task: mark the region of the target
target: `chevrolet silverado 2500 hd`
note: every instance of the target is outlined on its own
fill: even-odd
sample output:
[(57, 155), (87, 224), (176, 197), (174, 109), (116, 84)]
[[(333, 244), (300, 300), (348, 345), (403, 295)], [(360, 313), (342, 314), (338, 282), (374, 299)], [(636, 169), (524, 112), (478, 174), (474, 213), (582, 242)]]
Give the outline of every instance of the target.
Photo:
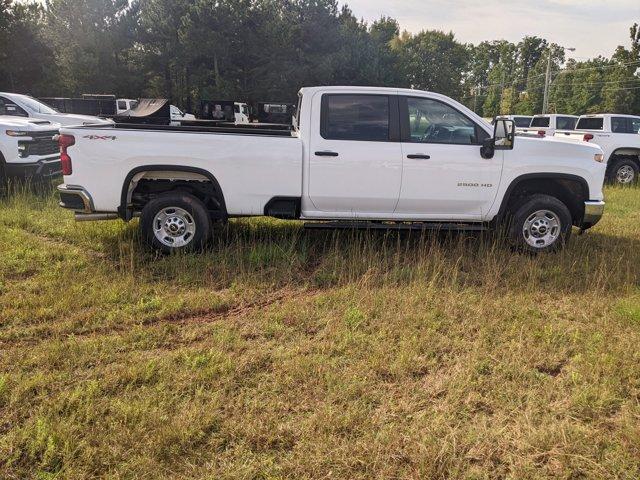
[(0, 92), (0, 115), (8, 115), (24, 117), (32, 119), (43, 120), (58, 123), (62, 125), (77, 125), (112, 124), (112, 121), (93, 116), (64, 113), (59, 112), (53, 108), (34, 98), (26, 95), (4, 92)]
[(584, 115), (579, 118), (575, 131), (558, 131), (554, 134), (558, 137), (579, 142), (584, 141), (597, 145), (602, 148), (607, 164), (607, 179), (612, 183), (623, 185), (632, 185), (638, 182), (640, 175), (640, 116), (613, 114), (599, 114), (595, 115)]
[(61, 174), (58, 143), (54, 137), (58, 134), (59, 125), (42, 120), (35, 120), (19, 117), (0, 115), (0, 188), (3, 188), (7, 181), (11, 179), (42, 179)]
[(296, 120), (291, 130), (245, 127), (183, 127), (132, 125), (62, 127), (59, 141), (65, 183), (59, 187), (62, 206), (76, 211), (77, 220), (122, 219), (127, 221), (140, 214), (145, 239), (155, 248), (168, 251), (201, 246), (212, 233), (212, 224), (233, 217), (267, 215), (281, 218), (336, 222), (329, 225), (386, 225), (398, 227), (482, 229), (507, 223), (509, 239), (520, 248), (536, 252), (557, 249), (568, 239), (573, 225), (585, 229), (598, 223), (604, 208), (602, 188), (605, 168), (600, 147), (552, 139), (516, 137), (513, 121), (498, 121), (493, 129), (472, 111), (444, 95), (414, 90), (368, 87), (315, 87), (301, 89)]

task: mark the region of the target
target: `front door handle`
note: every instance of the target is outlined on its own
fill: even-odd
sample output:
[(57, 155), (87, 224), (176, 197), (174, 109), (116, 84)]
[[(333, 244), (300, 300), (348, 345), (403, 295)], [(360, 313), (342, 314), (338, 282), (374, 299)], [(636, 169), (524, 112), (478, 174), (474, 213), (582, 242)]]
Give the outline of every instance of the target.
[(328, 151), (316, 151), (314, 155), (319, 156), (336, 157), (340, 155), (336, 152)]
[(428, 155), (424, 154), (411, 154), (407, 155), (408, 160), (409, 159), (428, 159), (432, 158)]

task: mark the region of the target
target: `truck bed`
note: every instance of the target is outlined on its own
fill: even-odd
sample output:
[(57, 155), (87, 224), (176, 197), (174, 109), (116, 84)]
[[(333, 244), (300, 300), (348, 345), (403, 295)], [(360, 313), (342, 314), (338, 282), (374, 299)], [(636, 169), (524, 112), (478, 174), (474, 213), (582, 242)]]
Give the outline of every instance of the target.
[(254, 124), (232, 125), (228, 124), (223, 126), (217, 125), (208, 125), (209, 122), (201, 124), (197, 121), (190, 121), (188, 125), (177, 126), (127, 123), (119, 123), (100, 128), (109, 128), (121, 130), (163, 131), (172, 132), (220, 133), (225, 134), (252, 135), (269, 136), (292, 137), (293, 128), (288, 125), (279, 126), (274, 124)]

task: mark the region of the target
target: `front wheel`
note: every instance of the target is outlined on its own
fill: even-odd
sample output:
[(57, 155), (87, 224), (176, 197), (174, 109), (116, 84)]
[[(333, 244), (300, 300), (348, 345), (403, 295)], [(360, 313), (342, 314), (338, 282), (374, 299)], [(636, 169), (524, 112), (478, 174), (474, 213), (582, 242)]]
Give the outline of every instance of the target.
[(558, 199), (548, 195), (538, 194), (523, 202), (514, 212), (509, 226), (509, 238), (512, 244), (518, 249), (535, 253), (559, 250), (569, 239), (572, 226), (572, 218), (569, 209)]
[(145, 240), (152, 248), (168, 253), (202, 248), (209, 238), (211, 233), (211, 223), (209, 215), (205, 207), (199, 199), (187, 193), (166, 193), (147, 203), (142, 210), (141, 219), (141, 227)]
[(638, 165), (634, 160), (626, 158), (621, 158), (615, 162), (611, 169), (611, 182), (617, 185), (626, 186), (634, 185), (638, 182), (639, 174), (639, 169)]

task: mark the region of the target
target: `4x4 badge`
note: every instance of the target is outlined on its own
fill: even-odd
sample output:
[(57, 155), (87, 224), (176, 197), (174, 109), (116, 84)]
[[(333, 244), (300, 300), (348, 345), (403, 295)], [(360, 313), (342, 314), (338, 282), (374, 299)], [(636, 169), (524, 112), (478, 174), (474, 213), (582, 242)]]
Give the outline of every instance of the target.
[(84, 138), (92, 140), (116, 140), (116, 136), (109, 136), (91, 135), (87, 135), (82, 138)]

